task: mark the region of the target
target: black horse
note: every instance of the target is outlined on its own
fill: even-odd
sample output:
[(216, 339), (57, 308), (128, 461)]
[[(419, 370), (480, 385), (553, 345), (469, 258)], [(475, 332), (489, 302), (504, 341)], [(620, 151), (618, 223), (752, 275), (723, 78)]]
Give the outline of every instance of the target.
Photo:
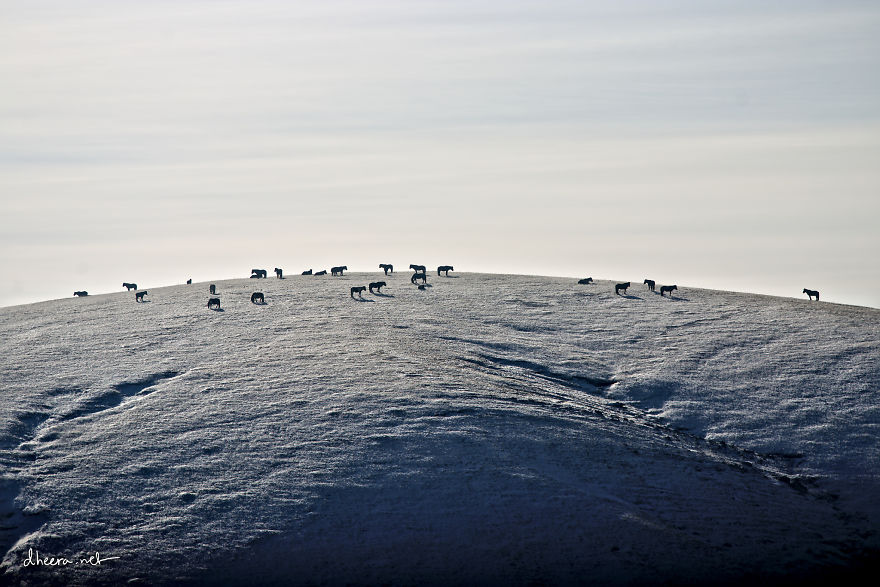
[(378, 282), (373, 282), (369, 284), (369, 291), (372, 295), (374, 288), (377, 292), (381, 293), (381, 287), (385, 286), (387, 285), (385, 281), (380, 281)]
[(260, 304), (264, 304), (265, 303), (264, 294), (261, 292), (254, 292), (251, 297), (251, 302), (255, 304), (260, 303)]
[(320, 270), (322, 271), (315, 272), (314, 275), (317, 276), (327, 275), (327, 271), (325, 270)]
[(351, 297), (354, 298), (354, 294), (357, 293), (359, 297), (362, 297), (362, 292), (363, 292), (368, 288), (364, 286), (354, 286), (356, 287), (351, 287), (350, 292)]
[(425, 273), (427, 268), (423, 265), (409, 264), (409, 268), (414, 270), (417, 273)]
[(386, 275), (390, 272), (393, 273), (393, 265), (391, 264), (379, 264), (379, 268), (384, 270), (384, 274)]
[(802, 292), (807, 294), (810, 300), (812, 300), (815, 295), (816, 301), (819, 301), (819, 291), (814, 290), (810, 290), (806, 288), (804, 288)]
[(207, 307), (209, 308), (216, 307), (216, 309), (220, 309), (220, 299), (218, 298), (210, 298), (208, 301)]
[(144, 291), (136, 292), (135, 296), (136, 302), (143, 302), (143, 296), (147, 294), (148, 293), (145, 289)]
[(426, 273), (424, 271), (420, 272), (415, 272), (411, 278), (411, 283), (415, 284), (418, 279), (419, 281), (419, 279), (424, 283), (428, 282), (427, 281)]
[(645, 278), (644, 282), (647, 286), (650, 291), (654, 292), (656, 284), (654, 280), (646, 279)]
[(452, 270), (454, 270), (453, 266), (441, 265), (443, 266), (438, 266), (437, 271), (437, 275), (439, 276), (441, 272), (445, 272), (445, 275), (448, 276), (448, 272)]
[(73, 296), (78, 297), (83, 297), (88, 296), (88, 292), (86, 291), (75, 291), (73, 294)]
[(618, 296), (619, 295), (621, 290), (625, 293), (628, 288), (631, 284), (630, 282), (626, 282), (624, 283), (620, 283), (615, 285), (615, 292)]
[(331, 275), (334, 276), (342, 276), (344, 271), (348, 269), (347, 266), (338, 266), (336, 267), (332, 267), (331, 270)]
[(252, 272), (251, 278), (267, 278), (267, 271), (264, 269), (252, 269), (251, 274)]
[(594, 280), (590, 277), (586, 277), (588, 278), (581, 279), (576, 283), (584, 285), (594, 282), (592, 281)]
[(137, 284), (133, 283), (124, 283), (126, 282), (122, 283), (122, 287), (126, 287), (128, 292), (132, 290), (132, 289), (136, 290), (138, 289)]
[(313, 274), (312, 269), (310, 269), (305, 271), (304, 271), (300, 274), (303, 275), (311, 275)]
[(213, 295), (216, 294), (216, 286), (215, 284), (211, 284), (209, 287), (209, 293)]
[(277, 268), (277, 266), (274, 270), (277, 278), (279, 279), (283, 279), (283, 271), (281, 268)]
[(677, 285), (670, 285), (666, 286), (661, 286), (660, 289), (661, 296), (664, 296), (667, 291), (670, 295), (671, 298), (672, 296), (672, 291), (677, 290)]

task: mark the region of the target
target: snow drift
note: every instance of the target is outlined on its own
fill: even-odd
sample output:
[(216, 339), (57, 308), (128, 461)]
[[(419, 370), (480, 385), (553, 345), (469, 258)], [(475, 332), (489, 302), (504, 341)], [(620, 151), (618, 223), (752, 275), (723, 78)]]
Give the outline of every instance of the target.
[[(635, 285), (617, 297), (611, 281), (579, 286), (574, 279), (474, 274), (430, 278), (426, 290), (417, 290), (406, 273), (375, 274), (216, 282), (222, 311), (207, 309), (208, 284), (150, 288), (143, 304), (126, 292), (0, 309), (0, 549), (3, 581), (24, 584), (449, 584), (708, 583), (829, 577), (876, 565), (880, 443), (880, 310), (682, 287), (666, 298)], [(349, 289), (379, 279), (389, 282), (383, 293), (352, 300)], [(255, 289), (265, 292), (266, 305), (249, 303)]]

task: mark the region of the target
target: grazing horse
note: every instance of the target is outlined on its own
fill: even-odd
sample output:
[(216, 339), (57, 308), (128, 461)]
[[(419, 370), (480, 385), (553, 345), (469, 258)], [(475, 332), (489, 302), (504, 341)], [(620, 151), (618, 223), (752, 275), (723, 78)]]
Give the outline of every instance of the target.
[(338, 266), (336, 267), (331, 267), (331, 275), (334, 276), (341, 276), (343, 275), (343, 271), (348, 269), (347, 266)]
[(327, 271), (325, 270), (320, 270), (322, 271), (315, 272), (314, 275), (316, 276), (327, 275)]
[(147, 294), (148, 293), (145, 289), (144, 291), (136, 292), (135, 296), (136, 302), (143, 302), (143, 296)]
[(386, 276), (389, 272), (393, 273), (393, 265), (391, 264), (379, 264), (379, 268), (384, 270)]
[(626, 282), (624, 283), (620, 283), (615, 285), (615, 291), (616, 295), (620, 295), (619, 291), (623, 290), (625, 294), (627, 292), (626, 291), (631, 284), (630, 282)]
[(647, 286), (650, 291), (654, 292), (656, 284), (654, 280), (646, 279), (645, 278), (644, 282)]
[(311, 275), (313, 274), (312, 269), (310, 269), (305, 271), (304, 271), (300, 274), (303, 275)]
[(128, 292), (132, 290), (132, 289), (136, 290), (138, 289), (137, 284), (133, 283), (124, 283), (126, 282), (122, 283), (122, 287), (126, 287)]
[(73, 294), (73, 296), (78, 297), (83, 297), (88, 296), (88, 292), (86, 291), (75, 291)]
[(677, 285), (673, 285), (669, 286), (661, 286), (660, 289), (661, 296), (663, 296), (667, 291), (670, 295), (671, 298), (672, 296), (672, 291), (677, 290)]
[(438, 266), (437, 271), (437, 275), (439, 276), (441, 272), (445, 272), (445, 275), (448, 276), (448, 272), (452, 270), (454, 270), (453, 266), (441, 265), (443, 266)]
[(209, 298), (207, 306), (210, 310), (210, 308), (215, 307), (220, 310), (220, 299), (218, 298)]
[(424, 283), (428, 282), (427, 281), (426, 273), (424, 271), (420, 272), (415, 272), (411, 278), (411, 283), (415, 284), (417, 280), (422, 279), (420, 280)]
[(581, 284), (585, 285), (593, 282), (593, 279), (590, 277), (586, 277), (588, 278), (581, 279), (576, 283)]
[(372, 295), (374, 288), (377, 292), (381, 293), (381, 287), (385, 286), (387, 285), (385, 281), (380, 281), (378, 282), (373, 282), (369, 284), (369, 291)]
[(419, 273), (425, 273), (427, 268), (423, 265), (409, 264), (409, 268), (414, 270), (414, 272)]
[(216, 294), (216, 286), (215, 284), (211, 284), (209, 287), (209, 293), (213, 295)]
[(364, 292), (367, 288), (364, 286), (354, 286), (356, 287), (351, 287), (350, 292), (351, 297), (354, 298), (354, 293), (358, 293), (359, 297), (362, 297), (362, 292)]
[(819, 291), (814, 290), (810, 290), (806, 288), (804, 288), (802, 292), (807, 294), (811, 301), (814, 295), (816, 299), (816, 301), (819, 301)]
[(267, 278), (267, 271), (264, 269), (252, 269), (252, 273), (251, 278)]
[(251, 297), (251, 302), (255, 304), (260, 303), (260, 304), (264, 304), (265, 303), (264, 294), (261, 292), (254, 292)]
[(281, 268), (277, 268), (277, 266), (274, 270), (277, 278), (279, 279), (283, 279), (283, 271)]

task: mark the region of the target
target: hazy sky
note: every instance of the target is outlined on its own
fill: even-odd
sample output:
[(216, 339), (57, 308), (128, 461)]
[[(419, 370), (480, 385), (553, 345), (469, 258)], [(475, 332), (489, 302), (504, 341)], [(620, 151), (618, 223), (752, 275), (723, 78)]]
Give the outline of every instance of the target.
[(880, 8), (877, 2), (749, 1), (714, 2), (500, 1), (287, 1), (0, 0), (0, 306), (68, 296), (82, 288), (94, 293), (121, 291), (122, 280), (148, 287), (248, 275), (251, 267), (283, 267), (288, 274), (345, 264), (352, 270), (377, 270), (378, 263), (452, 265), (461, 271), (513, 272), (667, 283), (800, 297), (803, 287), (821, 290), (823, 300), (880, 307)]

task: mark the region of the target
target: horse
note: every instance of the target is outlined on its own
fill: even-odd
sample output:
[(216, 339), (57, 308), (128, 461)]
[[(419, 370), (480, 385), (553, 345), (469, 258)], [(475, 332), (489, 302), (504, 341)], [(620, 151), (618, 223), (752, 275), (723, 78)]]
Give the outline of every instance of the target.
[(218, 298), (209, 298), (207, 306), (210, 310), (210, 308), (215, 307), (220, 310), (220, 299)]
[(213, 295), (216, 294), (216, 286), (215, 284), (211, 284), (209, 287), (209, 293)]
[(588, 278), (581, 279), (576, 283), (584, 285), (594, 282), (592, 281), (594, 280), (590, 277), (586, 277)]
[(670, 293), (670, 297), (672, 297), (672, 291), (677, 290), (677, 285), (672, 285), (670, 286), (661, 286), (660, 289), (661, 297), (662, 295), (663, 297), (666, 292)]
[(315, 276), (327, 275), (327, 271), (326, 270), (322, 270), (314, 273)]
[(185, 283), (189, 285), (192, 284), (192, 279), (188, 279)]
[(283, 279), (283, 271), (281, 268), (277, 268), (277, 266), (274, 270), (277, 278), (279, 279)]
[(424, 284), (427, 281), (426, 274), (423, 270), (423, 272), (415, 272), (411, 278), (411, 283), (415, 284), (418, 279), (421, 279)]
[(251, 297), (251, 302), (255, 304), (260, 303), (260, 304), (264, 304), (265, 303), (264, 294), (261, 292), (254, 292)]
[(806, 288), (804, 288), (802, 292), (807, 294), (811, 301), (814, 295), (816, 299), (816, 301), (819, 301), (819, 291), (814, 290), (810, 290)]
[(351, 297), (354, 298), (354, 293), (358, 293), (359, 297), (362, 297), (362, 292), (364, 292), (367, 288), (364, 286), (354, 286), (356, 287), (351, 287), (350, 292), (351, 290)]
[(264, 269), (252, 269), (251, 274), (252, 272), (251, 278), (267, 278), (267, 271)]
[(83, 297), (88, 296), (88, 292), (86, 291), (75, 291), (73, 294), (74, 297)]
[(304, 271), (300, 274), (303, 275), (311, 275), (313, 274), (312, 269), (310, 269), (305, 271)]
[(331, 272), (332, 276), (341, 276), (343, 275), (343, 271), (348, 269), (347, 266), (336, 266), (338, 267), (333, 267), (331, 268)]
[(427, 268), (423, 265), (409, 264), (409, 268), (414, 270), (414, 272), (419, 273), (425, 273)]
[(377, 292), (381, 293), (381, 287), (385, 286), (387, 285), (385, 281), (380, 281), (378, 282), (373, 282), (369, 284), (369, 291), (372, 295), (374, 288), (375, 288)]
[(626, 291), (631, 284), (630, 282), (626, 282), (624, 283), (620, 283), (615, 285), (615, 291), (616, 295), (620, 295), (619, 293), (622, 289), (626, 294)]
[(645, 278), (644, 282), (647, 286), (650, 291), (654, 292), (656, 284), (654, 280), (646, 279)]
[(143, 296), (148, 293), (145, 289), (144, 291), (136, 292), (135, 296), (136, 302), (143, 302)]
[(131, 291), (132, 289), (136, 290), (138, 289), (137, 284), (133, 283), (124, 283), (126, 282), (122, 283), (122, 287), (128, 288), (127, 289), (127, 291)]
[(438, 266), (437, 271), (437, 275), (439, 276), (441, 272), (445, 272), (445, 275), (448, 276), (448, 272), (452, 270), (454, 270), (452, 266), (448, 266), (444, 265), (442, 266)]
[(384, 270), (384, 274), (386, 275), (390, 272), (393, 273), (393, 265), (391, 264), (379, 264), (379, 268)]

